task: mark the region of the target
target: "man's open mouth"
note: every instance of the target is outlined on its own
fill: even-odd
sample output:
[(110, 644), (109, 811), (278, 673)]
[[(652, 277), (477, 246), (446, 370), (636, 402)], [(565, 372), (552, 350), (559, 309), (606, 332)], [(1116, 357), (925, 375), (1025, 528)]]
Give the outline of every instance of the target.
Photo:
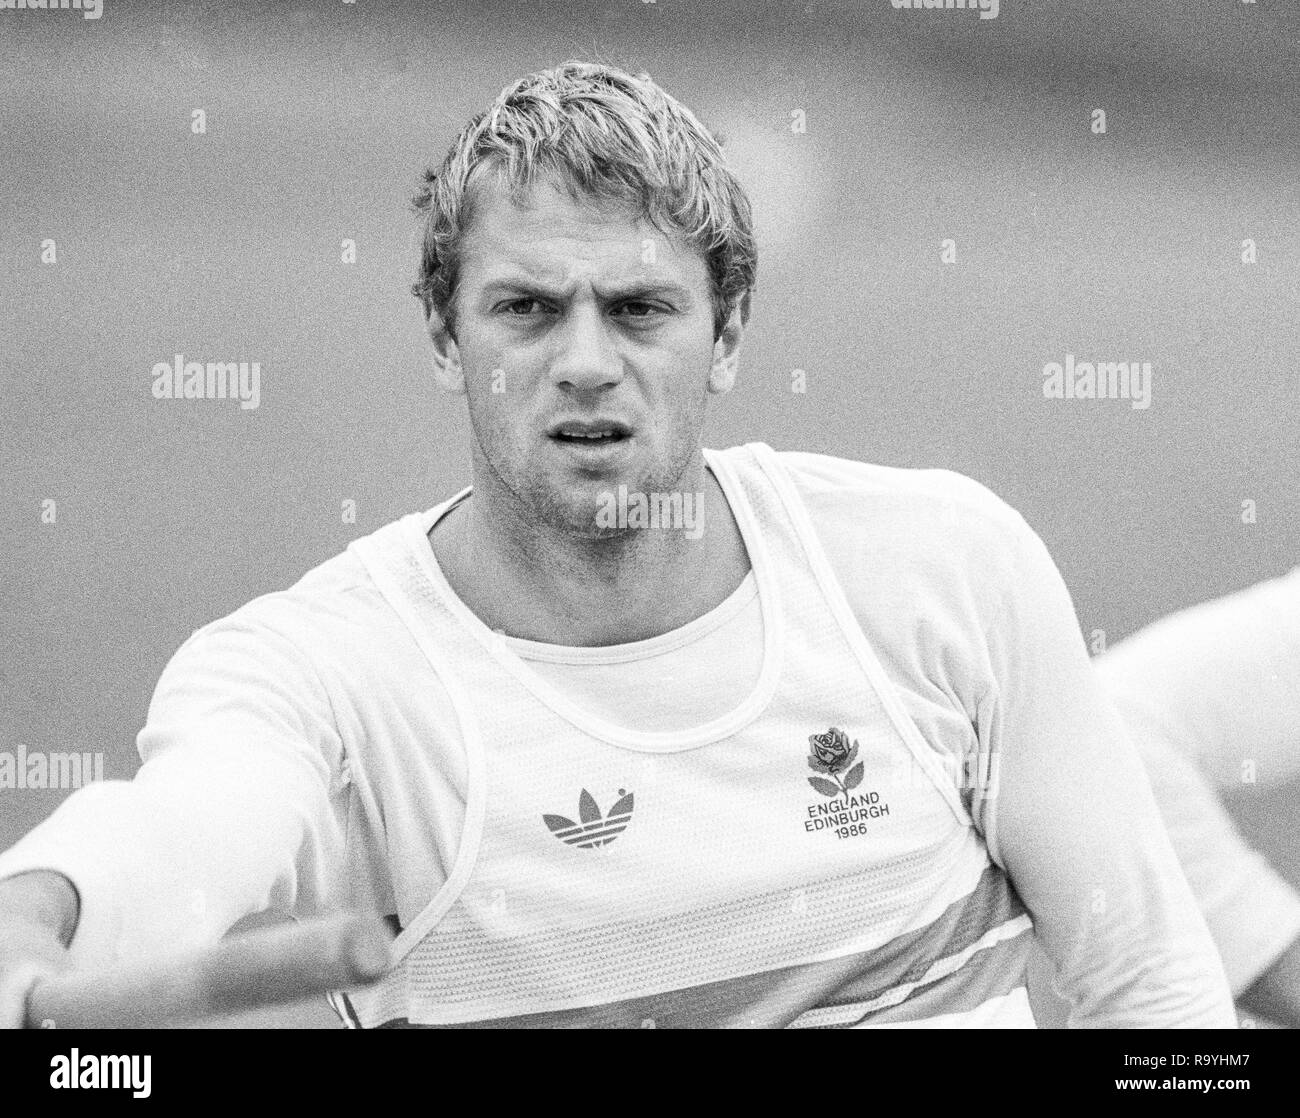
[(631, 432), (625, 425), (615, 422), (576, 421), (559, 423), (552, 426), (548, 433), (550, 438), (563, 443), (578, 446), (600, 446), (620, 442), (630, 437)]

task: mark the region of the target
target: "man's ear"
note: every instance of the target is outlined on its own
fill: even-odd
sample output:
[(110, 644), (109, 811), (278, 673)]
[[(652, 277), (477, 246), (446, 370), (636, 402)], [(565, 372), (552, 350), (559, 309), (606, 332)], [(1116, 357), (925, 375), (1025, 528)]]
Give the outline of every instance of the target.
[(465, 380), (457, 344), (445, 319), (436, 308), (432, 307), (428, 310), (426, 327), (432, 344), (435, 379), (445, 391), (455, 394), (465, 393)]
[(750, 294), (746, 293), (731, 310), (722, 332), (714, 345), (713, 362), (708, 379), (708, 391), (715, 394), (725, 394), (734, 387), (738, 369), (739, 354), (744, 328), (743, 324), (748, 312)]

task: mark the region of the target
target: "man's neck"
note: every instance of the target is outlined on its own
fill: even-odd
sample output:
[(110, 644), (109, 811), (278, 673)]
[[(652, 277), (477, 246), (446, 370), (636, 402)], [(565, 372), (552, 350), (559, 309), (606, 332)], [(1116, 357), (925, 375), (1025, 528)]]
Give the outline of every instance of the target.
[(742, 537), (725, 496), (711, 472), (702, 469), (703, 510), (695, 510), (706, 529), (693, 540), (678, 525), (635, 528), (612, 538), (594, 539), (519, 521), (470, 497), (442, 518), (428, 535), (435, 555), (454, 592), (486, 625), (510, 636), (559, 645), (601, 646), (647, 639), (683, 626), (721, 603), (738, 587), (750, 568)]

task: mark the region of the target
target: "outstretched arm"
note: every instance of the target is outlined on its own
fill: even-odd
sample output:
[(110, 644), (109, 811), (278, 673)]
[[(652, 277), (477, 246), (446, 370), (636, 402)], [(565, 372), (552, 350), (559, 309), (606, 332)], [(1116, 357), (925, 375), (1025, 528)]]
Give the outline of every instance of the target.
[(107, 966), (173, 951), (211, 946), (242, 916), (268, 909), (303, 915), (328, 906), (344, 848), (338, 773), (342, 752), (331, 721), (329, 704), (308, 664), (289, 642), (262, 627), (229, 621), (190, 640), (174, 657), (159, 682), (139, 744), (144, 763), (134, 780), (94, 783), (75, 792), (50, 817), (0, 857), (0, 878), (25, 882), (26, 906), (45, 919), (58, 891), (39, 903), (30, 892), (34, 870), (70, 883), (79, 901), (70, 933), (68, 961), (73, 966)]

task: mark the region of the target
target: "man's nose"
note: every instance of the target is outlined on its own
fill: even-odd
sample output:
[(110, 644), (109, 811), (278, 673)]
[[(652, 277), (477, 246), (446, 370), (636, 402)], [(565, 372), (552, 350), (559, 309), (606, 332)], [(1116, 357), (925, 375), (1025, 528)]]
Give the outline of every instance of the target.
[(553, 336), (558, 347), (550, 366), (551, 379), (558, 386), (580, 391), (588, 391), (619, 383), (623, 376), (623, 363), (611, 334), (611, 324), (597, 307), (580, 306), (572, 309), (565, 321)]

